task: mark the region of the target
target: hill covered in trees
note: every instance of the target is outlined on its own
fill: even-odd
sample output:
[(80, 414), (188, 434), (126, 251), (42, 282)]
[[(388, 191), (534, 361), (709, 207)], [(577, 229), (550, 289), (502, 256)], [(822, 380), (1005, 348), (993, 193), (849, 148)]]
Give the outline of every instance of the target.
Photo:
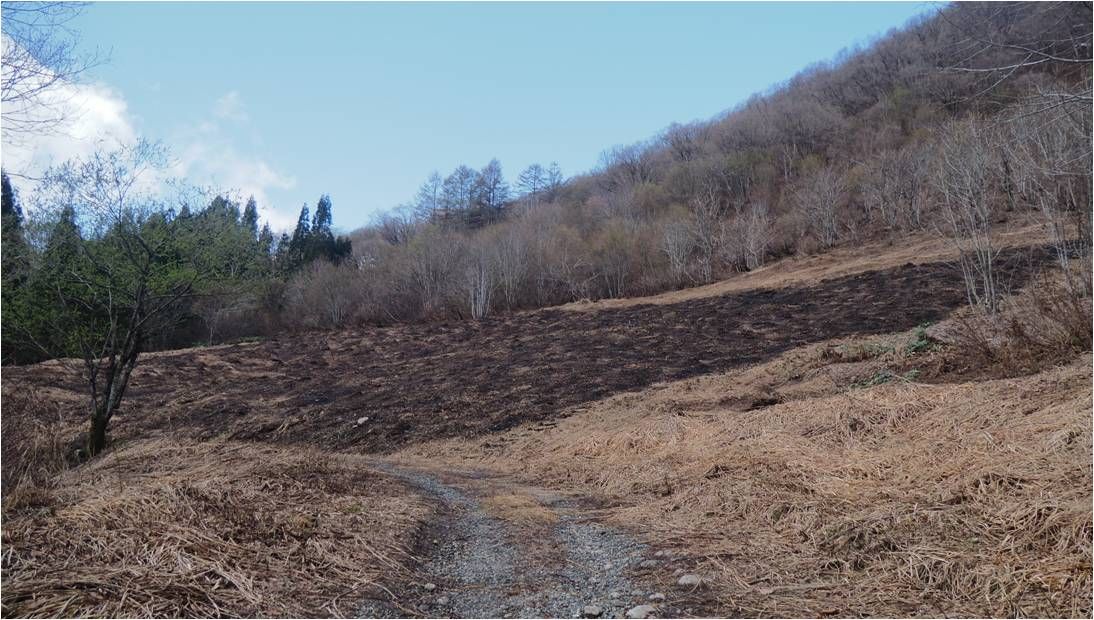
[[(312, 216), (306, 204), (294, 231), (279, 236), (259, 226), (253, 200), (243, 207), (224, 197), (190, 197), (143, 206), (138, 228), (159, 231), (179, 247), (165, 254), (203, 266), (172, 314), (171, 325), (145, 345), (158, 348), (273, 334), (281, 330), (487, 316), (579, 300), (638, 295), (700, 284), (759, 267), (777, 257), (823, 251), (838, 245), (929, 230), (952, 237), (968, 260), (972, 299), (991, 299), (997, 285), (976, 257), (990, 241), (992, 224), (1006, 217), (1037, 217), (1053, 231), (1063, 260), (1090, 257), (1091, 3), (961, 3), (929, 13), (867, 45), (811, 67), (711, 120), (670, 126), (653, 138), (605, 150), (598, 169), (565, 179), (557, 164), (529, 166), (508, 182), (500, 161), (430, 175), (412, 199), (344, 239), (334, 235), (331, 198), (321, 197)], [(5, 184), (4, 241), (5, 319), (5, 361), (41, 359), (43, 349), (72, 352), (72, 346), (41, 346), (51, 320), (38, 315), (56, 293), (57, 249), (76, 233), (95, 245), (109, 246), (110, 229), (93, 231), (65, 206), (56, 182), (22, 198), (43, 204), (33, 222), (23, 223), (16, 197)], [(1088, 268), (1077, 277), (1084, 295), (1089, 288)], [(17, 348), (8, 333), (28, 336)]]
[[(815, 65), (709, 121), (672, 125), (654, 138), (605, 150), (599, 168), (563, 181), (557, 167), (530, 166), (510, 189), (496, 160), (477, 171), (462, 165), (445, 177), (433, 172), (412, 200), (353, 235), (355, 262), (338, 267), (321, 265), (291, 282), (293, 318), (305, 326), (332, 326), (452, 317), (469, 318), (584, 299), (629, 296), (706, 283), (787, 255), (818, 252), (837, 245), (922, 231), (944, 233), (972, 252), (966, 240), (988, 234), (996, 219), (1034, 214), (1055, 230), (1070, 230), (1065, 254), (1089, 256), (1091, 55), (1090, 3), (961, 3), (928, 14), (864, 47)], [(320, 310), (325, 306), (352, 309), (331, 313)]]
[[(500, 161), (431, 174), (411, 201), (347, 236), (337, 235), (330, 196), (302, 208), (295, 228), (282, 234), (260, 225), (257, 202), (168, 180), (163, 151), (144, 142), (50, 168), (35, 189), (18, 196), (2, 173), (3, 362), (26, 363), (3, 373), (4, 616), (694, 616), (1091, 616), (1091, 3), (962, 4), (946, 7), (761, 93), (715, 119), (670, 127), (648, 140), (608, 149), (597, 169), (565, 179), (557, 164), (531, 166), (507, 180)], [(27, 66), (69, 50), (24, 20), (39, 55), (18, 53)], [(17, 4), (63, 19), (74, 4)]]

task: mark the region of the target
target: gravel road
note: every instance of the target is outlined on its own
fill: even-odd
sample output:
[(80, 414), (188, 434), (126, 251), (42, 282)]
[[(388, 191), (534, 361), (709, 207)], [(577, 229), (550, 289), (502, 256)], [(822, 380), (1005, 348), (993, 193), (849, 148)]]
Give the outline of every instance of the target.
[[(544, 495), (540, 497), (546, 507), (557, 514), (556, 522), (532, 526), (497, 518), (485, 510), (476, 493), (492, 482), (465, 478), (454, 482), (442, 481), (439, 476), (384, 464), (382, 468), (438, 501), (440, 518), (431, 532), (432, 549), (419, 568), (417, 581), (399, 593), (399, 607), (378, 601), (368, 601), (360, 610), (360, 617), (402, 616), (455, 617), (581, 617), (600, 612), (596, 617), (608, 618), (621, 617), (631, 608), (648, 603), (651, 590), (635, 580), (633, 573), (647, 555), (647, 548), (624, 534), (591, 520), (580, 508), (565, 499)], [(656, 609), (662, 615), (675, 615), (666, 607)]]

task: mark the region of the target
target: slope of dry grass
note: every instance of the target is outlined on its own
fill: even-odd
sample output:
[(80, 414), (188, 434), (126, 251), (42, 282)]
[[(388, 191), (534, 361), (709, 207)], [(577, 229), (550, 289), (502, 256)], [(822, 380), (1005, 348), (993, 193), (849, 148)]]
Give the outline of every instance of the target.
[(607, 512), (613, 521), (645, 534), (655, 544), (677, 547), (713, 579), (725, 613), (752, 615), (1090, 616), (1091, 608), (1091, 356), (1085, 355), (1071, 364), (1018, 379), (935, 385), (899, 379), (875, 387), (847, 388), (852, 378), (872, 371), (860, 361), (833, 361), (832, 351), (906, 343), (908, 333), (883, 341), (841, 341), (805, 347), (747, 369), (656, 386), (640, 393), (616, 396), (575, 411), (552, 429), (521, 427), (500, 437), (436, 442), (406, 449), (400, 457), (506, 471), (527, 481), (605, 498), (617, 506)]
[[(756, 289), (778, 289), (815, 283), (827, 279), (846, 277), (868, 272), (889, 269), (908, 264), (916, 265), (937, 262), (956, 261), (957, 253), (952, 241), (930, 233), (916, 233), (896, 244), (893, 239), (878, 240), (837, 248), (818, 254), (788, 257), (770, 263), (758, 269), (708, 284), (648, 296), (573, 302), (557, 308), (574, 311), (599, 311), (647, 304), (658, 305), (672, 304)], [(1049, 231), (1042, 225), (1023, 219), (997, 231), (993, 241), (998, 249), (1007, 249), (1047, 243), (1050, 239)]]
[(425, 503), (400, 484), (367, 468), (360, 458), (324, 454), (314, 450), (221, 442), (195, 443), (154, 440), (129, 444), (87, 465), (67, 471), (50, 484), (6, 494), (3, 512), (3, 615), (11, 617), (172, 617), (351, 616), (366, 596), (385, 596), (385, 586), (405, 574), (412, 538), (428, 512)]

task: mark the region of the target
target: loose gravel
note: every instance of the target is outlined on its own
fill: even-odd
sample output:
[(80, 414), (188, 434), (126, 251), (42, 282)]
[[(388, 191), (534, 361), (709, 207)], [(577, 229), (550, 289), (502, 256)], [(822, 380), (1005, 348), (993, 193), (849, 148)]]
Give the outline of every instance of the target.
[[(629, 569), (640, 566), (647, 549), (623, 533), (593, 521), (572, 510), (562, 510), (547, 542), (522, 540), (520, 528), (487, 514), (473, 496), (428, 474), (387, 466), (383, 468), (440, 502), (442, 518), (432, 536), (437, 544), (419, 569), (419, 585), (409, 588), (401, 609), (370, 601), (359, 611), (362, 617), (422, 615), (433, 617), (547, 617), (580, 618), (589, 611), (588, 607), (598, 607), (602, 618), (622, 617), (629, 609), (648, 602), (649, 591), (625, 576)], [(550, 507), (560, 509), (571, 508), (561, 499)], [(435, 584), (435, 589), (426, 592), (425, 584)], [(551, 549), (549, 556), (535, 549)]]

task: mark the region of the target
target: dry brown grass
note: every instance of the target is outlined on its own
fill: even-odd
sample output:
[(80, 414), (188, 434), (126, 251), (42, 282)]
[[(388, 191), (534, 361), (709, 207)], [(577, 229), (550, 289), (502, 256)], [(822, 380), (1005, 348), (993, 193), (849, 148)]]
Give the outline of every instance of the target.
[[(897, 244), (891, 240), (873, 241), (858, 245), (836, 248), (821, 254), (790, 257), (773, 262), (761, 268), (710, 284), (648, 296), (573, 302), (559, 306), (561, 310), (592, 311), (646, 304), (673, 304), (691, 300), (756, 289), (772, 289), (813, 284), (821, 280), (892, 268), (907, 264), (920, 264), (956, 260), (957, 256), (953, 243), (934, 234), (921, 233), (913, 235)], [(1023, 247), (1048, 243), (1050, 235), (1043, 225), (1022, 221), (998, 232), (994, 241), (998, 249)]]
[[(489, 469), (569, 494), (605, 500), (600, 514), (664, 547), (672, 547), (713, 581), (724, 615), (1091, 616), (1091, 356), (1071, 337), (1089, 316), (1089, 305), (1057, 312), (1063, 329), (1042, 330), (1050, 298), (1033, 293), (1017, 297), (993, 341), (1034, 343), (1020, 378), (959, 383), (958, 365), (1015, 375), (995, 358), (974, 359), (958, 337), (944, 351), (909, 352), (913, 331), (863, 339), (847, 338), (800, 347), (752, 367), (657, 386), (574, 407), (555, 427), (532, 424), (478, 438), (436, 441), (403, 450), (399, 457), (432, 470), (443, 464)], [(303, 616), (352, 614), (358, 602), (405, 578), (411, 540), (429, 510), (420, 499), (355, 456), (323, 456), (302, 446), (278, 447), (223, 441), (196, 443), (118, 435), (120, 446), (94, 463), (65, 471), (70, 440), (82, 427), (76, 391), (60, 389), (25, 395), (4, 386), (3, 614), (9, 616)], [(785, 262), (708, 287), (620, 304), (669, 302), (758, 287), (777, 287), (911, 262), (940, 260), (950, 248), (942, 241), (925, 239), (905, 246), (856, 248)], [(482, 502), (493, 514), (535, 530), (558, 517), (525, 486), (492, 483)], [(204, 372), (262, 385), (271, 371), (247, 347), (201, 350), (192, 360)], [(193, 408), (195, 399), (222, 399), (225, 395), (195, 381), (178, 403)], [(928, 379), (952, 383), (924, 385), (904, 371), (932, 366)], [(170, 416), (157, 418), (156, 437), (179, 433)], [(931, 330), (952, 337), (955, 321)], [(156, 354), (189, 363), (183, 352)], [(1029, 243), (1027, 231), (1007, 243)], [(149, 374), (178, 372), (149, 365)]]
[(1005, 299), (999, 312), (993, 315), (967, 308), (958, 313), (951, 322), (950, 338), (965, 358), (964, 362), (975, 367), (988, 368), (997, 375), (1011, 376), (1035, 372), (1039, 369), (1073, 358), (1080, 353), (1091, 350), (1092, 340), (1091, 321), (1092, 311), (1091, 298), (1074, 294), (1066, 288), (1057, 270), (1045, 274), (1024, 290)]
[[(1091, 616), (1091, 358), (1088, 354), (1065, 366), (1018, 379), (930, 386), (906, 380), (851, 390), (839, 369), (871, 363), (871, 359), (833, 360), (831, 351), (857, 343), (844, 341), (798, 349), (757, 367), (658, 386), (640, 393), (615, 396), (582, 409), (549, 430), (515, 429), (501, 438), (442, 441), (405, 450), (401, 456), (411, 462), (424, 458), (509, 472), (530, 482), (596, 495), (617, 503), (609, 518), (663, 546), (674, 546), (712, 576), (725, 613), (786, 616), (849, 615), (890, 616)], [(893, 345), (907, 340), (903, 333), (892, 338)]]
[(3, 406), (2, 426), (3, 448), (2, 486), (4, 509), (47, 504), (50, 499), (57, 475), (75, 461), (73, 440), (78, 436), (75, 416), (65, 415), (63, 405), (32, 389), (5, 389), (1, 398)]
[(6, 616), (59, 617), (82, 616), (110, 617), (333, 616), (352, 615), (365, 596), (384, 596), (385, 585), (405, 576), (412, 540), (427, 511), (425, 504), (398, 483), (372, 472), (361, 458), (322, 454), (309, 450), (227, 442), (189, 443), (155, 440), (130, 444), (91, 463), (62, 473), (44, 504), (4, 503), (2, 612)]
[(520, 524), (532, 524), (549, 525), (558, 521), (558, 515), (529, 494), (523, 493), (502, 493), (486, 496), (480, 501), (483, 508), (498, 518)]

